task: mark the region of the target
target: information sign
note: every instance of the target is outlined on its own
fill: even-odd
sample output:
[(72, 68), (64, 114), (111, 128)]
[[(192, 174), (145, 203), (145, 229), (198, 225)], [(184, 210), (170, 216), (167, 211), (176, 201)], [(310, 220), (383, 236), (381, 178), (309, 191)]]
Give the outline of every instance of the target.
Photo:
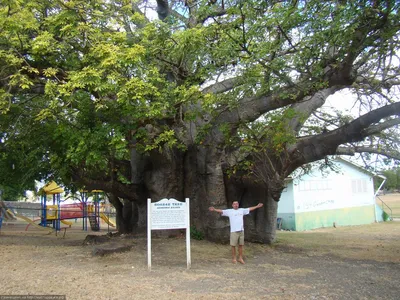
[(190, 245), (190, 219), (189, 198), (185, 198), (185, 202), (181, 202), (175, 199), (167, 199), (165, 198), (157, 202), (151, 204), (151, 199), (148, 199), (147, 208), (148, 212), (147, 219), (148, 250), (148, 269), (151, 270), (151, 230), (183, 229), (186, 229), (187, 266), (188, 270), (191, 266)]

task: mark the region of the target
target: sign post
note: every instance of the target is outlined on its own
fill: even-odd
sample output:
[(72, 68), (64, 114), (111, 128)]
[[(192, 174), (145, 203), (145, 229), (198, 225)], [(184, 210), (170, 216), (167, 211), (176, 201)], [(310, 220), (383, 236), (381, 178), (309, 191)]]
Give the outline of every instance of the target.
[(155, 203), (151, 203), (151, 199), (148, 197), (147, 208), (148, 213), (147, 218), (148, 255), (148, 269), (151, 270), (151, 230), (183, 229), (187, 229), (186, 230), (187, 269), (190, 269), (191, 265), (190, 236), (190, 219), (189, 198), (186, 198), (184, 203), (172, 198), (168, 199), (165, 198)]

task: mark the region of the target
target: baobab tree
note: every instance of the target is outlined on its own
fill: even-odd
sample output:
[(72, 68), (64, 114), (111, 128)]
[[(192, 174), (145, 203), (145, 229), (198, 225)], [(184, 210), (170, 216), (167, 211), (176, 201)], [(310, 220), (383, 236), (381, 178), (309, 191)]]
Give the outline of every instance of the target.
[[(222, 240), (228, 229), (228, 223), (207, 211), (208, 206), (225, 207), (237, 199), (245, 207), (261, 202), (265, 205), (247, 220), (247, 238), (271, 244), (275, 238), (277, 206), (286, 178), (298, 168), (335, 154), (374, 153), (393, 160), (399, 158), (396, 130), (399, 123), (400, 104), (397, 98), (399, 79), (399, 8), (396, 1), (185, 1), (156, 0), (153, 4), (146, 1), (50, 1), (6, 1), (1, 6), (0, 57), (1, 163), (5, 171), (0, 176), (3, 185), (15, 182), (17, 174), (23, 174), (21, 183), (52, 177), (72, 188), (99, 189), (106, 191), (117, 210), (118, 224), (120, 232), (130, 232), (144, 224), (146, 198), (191, 198), (192, 223), (211, 240)], [(327, 99), (345, 90), (355, 97), (335, 97), (335, 103), (354, 101), (362, 108), (358, 117), (324, 109)]]

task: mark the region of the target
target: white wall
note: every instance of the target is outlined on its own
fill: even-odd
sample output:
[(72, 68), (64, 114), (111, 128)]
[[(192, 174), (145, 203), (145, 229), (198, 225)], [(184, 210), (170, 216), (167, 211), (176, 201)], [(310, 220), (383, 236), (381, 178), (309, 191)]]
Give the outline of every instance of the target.
[(279, 214), (286, 213), (293, 213), (295, 212), (294, 203), (293, 189), (293, 185), (292, 181), (288, 181), (286, 182), (287, 186), (284, 190), (281, 195), (280, 200), (278, 203), (278, 209), (277, 213)]
[(303, 176), (299, 179), (293, 180), (293, 186), (294, 208), (295, 212), (304, 212), (324, 210), (337, 209), (349, 207), (355, 207), (374, 204), (374, 199), (373, 180), (371, 175), (365, 173), (353, 166), (341, 161), (336, 162), (340, 172), (329, 171), (323, 176), (319, 170), (315, 169), (309, 174)]

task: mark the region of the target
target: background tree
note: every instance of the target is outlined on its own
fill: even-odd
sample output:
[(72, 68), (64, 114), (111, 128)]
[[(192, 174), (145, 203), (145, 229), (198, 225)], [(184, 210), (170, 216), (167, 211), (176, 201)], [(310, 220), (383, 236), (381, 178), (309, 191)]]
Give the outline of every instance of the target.
[[(393, 167), (393, 168), (381, 171), (382, 175), (386, 177), (386, 180), (382, 189), (391, 192), (400, 190), (400, 169), (397, 167)], [(383, 181), (383, 179), (379, 179), (375, 184), (376, 189)]]
[[(191, 198), (192, 219), (195, 226), (204, 232), (208, 239), (224, 240), (229, 226), (225, 221), (207, 212), (208, 206), (225, 207), (237, 199), (243, 207), (263, 201), (264, 207), (247, 220), (247, 237), (253, 241), (274, 242), (277, 204), (287, 176), (300, 167), (334, 154), (373, 153), (395, 159), (399, 158), (396, 130), (399, 123), (400, 104), (397, 98), (399, 79), (399, 8), (396, 1), (179, 1), (157, 0), (154, 5), (159, 18), (152, 18), (147, 1), (55, 1), (9, 0), (1, 4), (0, 58), (1, 162), (8, 171), (3, 174), (10, 183), (18, 179), (18, 172), (26, 174), (26, 184), (35, 179), (53, 178), (72, 188), (99, 189), (106, 191), (117, 210), (117, 221), (120, 232), (130, 232), (145, 224), (145, 201), (147, 197), (158, 199), (166, 197)], [(328, 96), (347, 89), (356, 95), (360, 116), (355, 117), (323, 108)], [(351, 97), (343, 97), (336, 102), (352, 101)]]

